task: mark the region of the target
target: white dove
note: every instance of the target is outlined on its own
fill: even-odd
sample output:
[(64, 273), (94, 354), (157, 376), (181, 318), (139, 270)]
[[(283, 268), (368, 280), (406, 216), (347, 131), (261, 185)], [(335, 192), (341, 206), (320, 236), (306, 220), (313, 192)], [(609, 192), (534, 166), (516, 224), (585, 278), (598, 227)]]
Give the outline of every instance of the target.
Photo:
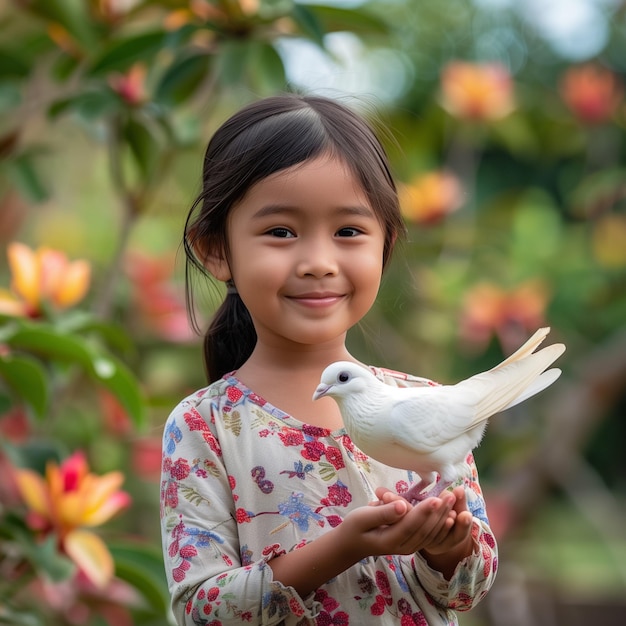
[[(549, 332), (550, 328), (541, 328), (517, 351), (491, 370), (477, 374), (454, 385), (396, 388), (382, 382), (368, 369), (357, 363), (344, 361), (332, 363), (323, 371), (320, 383), (313, 396), (314, 400), (327, 396), (333, 397), (340, 409), (346, 430), (355, 445), (367, 455), (389, 466), (417, 472), (421, 479), (404, 497), (411, 502), (438, 495), (459, 477), (468, 454), (479, 444), (489, 419), (492, 415), (517, 404), (548, 387), (560, 376), (561, 371), (555, 368), (545, 371), (565, 350), (564, 344), (554, 344), (534, 352)], [(441, 480), (426, 494), (421, 494), (422, 490), (433, 482), (438, 472)]]

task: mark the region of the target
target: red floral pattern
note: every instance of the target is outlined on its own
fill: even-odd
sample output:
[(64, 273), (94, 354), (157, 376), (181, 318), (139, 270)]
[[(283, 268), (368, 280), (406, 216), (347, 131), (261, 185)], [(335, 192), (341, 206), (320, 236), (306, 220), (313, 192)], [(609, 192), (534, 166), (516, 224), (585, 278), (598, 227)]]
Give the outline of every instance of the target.
[[(339, 524), (351, 509), (368, 504), (376, 486), (386, 486), (404, 494), (418, 478), (415, 474), (382, 466), (357, 449), (344, 430), (336, 433), (301, 423), (266, 402), (231, 376), (186, 398), (171, 414), (164, 431), (161, 496), (164, 555), (174, 614), (180, 625), (223, 626), (240, 623), (332, 626), (356, 624), (445, 625), (458, 624), (455, 611), (470, 609), (490, 588), (497, 568), (496, 540), (489, 530), (485, 507), (473, 458), (470, 454), (463, 480), (475, 521), (472, 531), (477, 553), (460, 564), (450, 582), (428, 567), (421, 555), (367, 558), (326, 583), (306, 599), (275, 581), (266, 562), (285, 552), (298, 549)], [(386, 383), (398, 386), (428, 385), (433, 382), (403, 374), (372, 368)]]

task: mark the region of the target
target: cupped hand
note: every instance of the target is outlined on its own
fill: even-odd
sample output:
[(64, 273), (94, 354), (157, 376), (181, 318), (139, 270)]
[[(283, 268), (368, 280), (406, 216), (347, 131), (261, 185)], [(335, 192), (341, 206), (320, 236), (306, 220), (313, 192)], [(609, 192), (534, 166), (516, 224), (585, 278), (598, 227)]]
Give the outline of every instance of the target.
[(368, 506), (357, 508), (348, 514), (338, 529), (342, 535), (342, 548), (361, 558), (390, 554), (411, 554), (417, 551), (440, 545), (450, 533), (458, 513), (454, 509), (456, 498), (450, 494), (448, 496), (428, 498), (413, 506), (403, 498), (386, 489), (379, 489), (376, 493), (379, 500)]

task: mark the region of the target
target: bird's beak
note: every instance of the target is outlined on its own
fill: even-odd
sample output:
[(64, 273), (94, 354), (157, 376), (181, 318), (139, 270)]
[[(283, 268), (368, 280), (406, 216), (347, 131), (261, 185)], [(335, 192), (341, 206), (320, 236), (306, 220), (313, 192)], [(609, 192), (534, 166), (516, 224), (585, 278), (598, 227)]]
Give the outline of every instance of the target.
[(332, 385), (319, 384), (313, 395), (312, 400), (316, 400), (326, 395), (329, 390), (331, 389)]

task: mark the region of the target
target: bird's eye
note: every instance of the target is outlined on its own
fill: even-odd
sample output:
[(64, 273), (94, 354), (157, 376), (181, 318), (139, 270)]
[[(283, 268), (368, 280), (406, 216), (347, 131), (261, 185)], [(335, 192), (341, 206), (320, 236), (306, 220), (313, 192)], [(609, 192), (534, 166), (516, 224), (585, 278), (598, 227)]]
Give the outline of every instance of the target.
[(338, 382), (343, 383), (345, 383), (349, 381), (351, 377), (349, 373), (344, 371), (338, 374), (337, 378)]

